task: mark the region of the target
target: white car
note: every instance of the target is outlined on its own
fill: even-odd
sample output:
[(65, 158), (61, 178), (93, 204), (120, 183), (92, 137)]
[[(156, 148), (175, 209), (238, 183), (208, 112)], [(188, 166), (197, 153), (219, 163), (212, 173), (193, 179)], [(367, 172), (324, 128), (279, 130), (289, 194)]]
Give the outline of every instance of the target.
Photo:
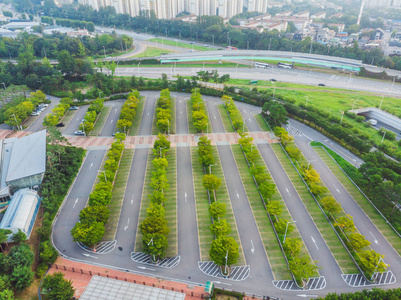
[(80, 130), (79, 130), (78, 130), (73, 133), (76, 135), (80, 135), (81, 136), (86, 134), (82, 131)]

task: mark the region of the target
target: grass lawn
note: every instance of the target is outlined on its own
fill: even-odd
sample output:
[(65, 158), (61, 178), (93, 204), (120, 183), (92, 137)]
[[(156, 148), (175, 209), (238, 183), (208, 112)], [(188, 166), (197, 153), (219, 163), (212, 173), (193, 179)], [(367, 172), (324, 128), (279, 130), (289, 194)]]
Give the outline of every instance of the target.
[(142, 58), (140, 57), (154, 57), (159, 56), (162, 54), (174, 52), (166, 49), (165, 49), (153, 47), (146, 47), (144, 51), (136, 55), (130, 57)]
[(144, 106), (145, 106), (146, 98), (145, 96), (140, 96), (139, 98), (139, 102), (134, 119), (132, 123), (132, 125), (129, 129), (128, 134), (128, 136), (134, 136), (138, 135), (140, 127), (143, 114)]
[(90, 135), (95, 136), (99, 135), (100, 134), (109, 115), (112, 109), (112, 107), (110, 106), (104, 106), (91, 132)]
[[(169, 245), (165, 254), (169, 257), (177, 255), (177, 220), (176, 197), (176, 148), (170, 148), (168, 155), (168, 160), (167, 175), (169, 186), (168, 190), (164, 192), (167, 199), (164, 204), (165, 210), (165, 215), (170, 231), (168, 238)], [(152, 162), (154, 158), (153, 153), (150, 148), (149, 153), (147, 167), (141, 206), (138, 225), (146, 218), (146, 210), (150, 203), (149, 195), (153, 192), (153, 188), (150, 186), (151, 182), (152, 172), (156, 170), (154, 167)], [(135, 248), (137, 252), (143, 251), (142, 242), (142, 234), (138, 226)]]
[(219, 104), (221, 105), (217, 105), (221, 118), (225, 131), (226, 132), (234, 132), (234, 130), (232, 126), (227, 112), (224, 106), (224, 104)]
[[(171, 97), (171, 118), (169, 130), (169, 134), (175, 134), (176, 130), (176, 115), (175, 102), (176, 98), (172, 96)], [(156, 102), (155, 114), (154, 116), (152, 128), (152, 135), (157, 135), (160, 131), (157, 126), (157, 110), (158, 106), (157, 105), (157, 100)]]
[(162, 42), (166, 45), (175, 46), (179, 47), (192, 49), (202, 51), (208, 51), (209, 49), (210, 48), (201, 46), (197, 45), (194, 45), (177, 41), (177, 42), (170, 40), (158, 38), (154, 38), (147, 41), (151, 42), (160, 43), (161, 46)]
[(271, 131), (269, 127), (264, 119), (261, 114), (256, 114), (258, 115), (254, 115), (254, 117), (259, 126), (262, 131)]
[(282, 149), (279, 144), (271, 144), (272, 148), (300, 197), (325, 241), (344, 274), (354, 274), (359, 273), (359, 271), (344, 247), (326, 219), (305, 185), (293, 166)]
[(377, 211), (357, 188), (354, 184), (344, 173), (328, 154), (320, 147), (313, 148), (331, 171), (337, 178), (355, 201), (367, 215), (386, 238), (398, 253), (401, 255), (401, 241), (400, 237), (396, 234), (386, 222)]
[(114, 240), (119, 220), (121, 209), (123, 202), (129, 174), (134, 153), (134, 149), (125, 149), (122, 156), (116, 177), (114, 183), (112, 194), (111, 202), (108, 207), (110, 211), (109, 220), (105, 227), (106, 231), (103, 240), (108, 241)]
[[(287, 268), (286, 262), (277, 240), (260, 196), (240, 147), (240, 145), (232, 145), (231, 147), (233, 152), (240, 175), (246, 191), (247, 197), (249, 202), (265, 248), (272, 271), (276, 280), (287, 280), (292, 279), (291, 275)], [(288, 235), (288, 237), (295, 238), (300, 238), (299, 232), (296, 229)], [(257, 160), (256, 165), (266, 167), (260, 155)], [(284, 203), (279, 193), (275, 193), (272, 200), (278, 200)], [(290, 220), (292, 219), (287, 210), (283, 210), (283, 216)], [(308, 255), (304, 244), (301, 249), (304, 254)]]

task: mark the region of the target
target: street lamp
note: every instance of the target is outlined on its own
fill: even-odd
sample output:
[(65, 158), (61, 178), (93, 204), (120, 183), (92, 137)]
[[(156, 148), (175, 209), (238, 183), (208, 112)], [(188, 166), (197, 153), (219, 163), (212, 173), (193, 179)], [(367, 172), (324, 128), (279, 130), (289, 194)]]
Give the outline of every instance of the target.
[(211, 174), (212, 170), (211, 172), (211, 167), (216, 165), (217, 164), (212, 164), (210, 165), (209, 166), (209, 174)]
[[(379, 108), (380, 110), (383, 102), (384, 96), (382, 96), (382, 99), (379, 106)], [(4, 84), (4, 83), (3, 82), (3, 84)]]
[(164, 46), (164, 38), (162, 38), (162, 50)]
[(4, 82), (2, 82), (3, 86), (4, 86), (4, 90), (6, 90), (6, 86)]
[(247, 50), (249, 50), (249, 41), (247, 41)]
[(375, 274), (381, 260), (387, 267), (389, 265), (385, 263), (381, 256), (380, 256), (377, 264), (375, 268), (375, 271), (374, 271), (370, 280), (372, 280), (374, 276), (374, 274)]
[(17, 129), (21, 129), (20, 128), (17, 121), (15, 114), (11, 115), (14, 117), (16, 124)]
[(227, 268), (228, 254), (229, 249), (227, 249), (227, 252), (225, 258), (226, 261), (225, 266), (225, 274), (227, 274)]
[(99, 98), (101, 98), (101, 93), (103, 92), (99, 91)]
[(167, 149), (167, 147), (160, 147), (159, 149), (160, 157), (161, 159), (162, 155), (161, 150), (163, 149)]
[(352, 110), (354, 110), (355, 103), (359, 101), (360, 100), (355, 100), (353, 103)]
[(283, 244), (285, 243), (287, 231), (288, 229), (288, 225), (291, 223), (296, 223), (296, 221), (290, 222), (292, 221), (287, 221), (287, 223), (284, 237)]
[(105, 59), (106, 59), (106, 55), (105, 46), (103, 46)]
[[(151, 243), (153, 247), (153, 236), (150, 241), (147, 245), (149, 246)], [(155, 262), (156, 261), (155, 256), (153, 253), (152, 257), (153, 255), (153, 262)]]
[(214, 35), (212, 35), (212, 45), (214, 45)]
[(273, 100), (275, 97), (275, 91), (276, 87), (274, 85), (273, 96)]
[(307, 107), (308, 100), (308, 96), (304, 96), (306, 97), (306, 105), (305, 106)]
[(386, 132), (385, 130), (382, 138), (381, 143), (383, 143), (387, 130)]
[(138, 77), (140, 77), (140, 67), (139, 67), (141, 63), (140, 61), (138, 64)]
[(395, 78), (393, 78), (393, 81), (389, 92), (389, 96), (392, 92), (392, 90), (395, 82)]
[(106, 173), (104, 170), (98, 170), (98, 172), (102, 172), (104, 174), (105, 182), (107, 182), (107, 178)]

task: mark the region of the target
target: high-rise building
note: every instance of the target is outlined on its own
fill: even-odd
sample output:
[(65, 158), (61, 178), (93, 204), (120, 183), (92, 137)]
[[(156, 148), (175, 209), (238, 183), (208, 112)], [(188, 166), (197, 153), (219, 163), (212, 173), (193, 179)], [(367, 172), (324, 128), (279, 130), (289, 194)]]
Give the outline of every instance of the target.
[(247, 0), (245, 4), (247, 11), (255, 11), (265, 13), (267, 12), (268, 0)]

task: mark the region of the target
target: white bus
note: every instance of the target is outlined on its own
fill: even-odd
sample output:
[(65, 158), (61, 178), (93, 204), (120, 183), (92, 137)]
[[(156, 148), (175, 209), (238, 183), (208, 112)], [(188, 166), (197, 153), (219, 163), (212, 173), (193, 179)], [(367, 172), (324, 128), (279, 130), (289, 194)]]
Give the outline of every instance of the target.
[(293, 64), (279, 62), (277, 65), (279, 67), (287, 69), (292, 69), (294, 65), (294, 63), (291, 63)]
[(257, 68), (261, 68), (266, 69), (270, 67), (269, 64), (266, 63), (256, 62), (255, 61), (254, 66)]

